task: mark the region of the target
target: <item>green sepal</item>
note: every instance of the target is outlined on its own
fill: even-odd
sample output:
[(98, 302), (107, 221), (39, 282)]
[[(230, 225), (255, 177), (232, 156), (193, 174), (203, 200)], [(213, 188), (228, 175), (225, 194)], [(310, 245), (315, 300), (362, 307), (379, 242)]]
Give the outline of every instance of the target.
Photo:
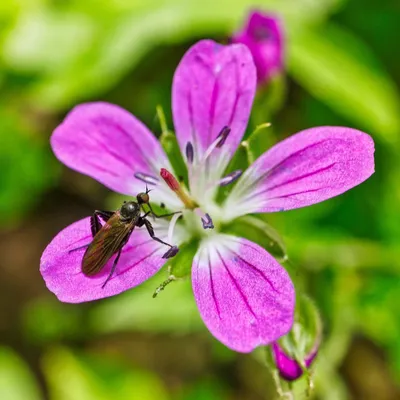
[(322, 323), (318, 309), (312, 300), (304, 294), (298, 294), (296, 301), (295, 317), (293, 326), (290, 332), (279, 340), (279, 344), (288, 356), (301, 362), (300, 365), (317, 349), (321, 341), (322, 329)]
[(198, 243), (196, 240), (192, 241), (191, 239), (190, 243), (186, 243), (180, 246), (179, 247), (179, 251), (177, 255), (170, 259), (168, 261), (166, 265), (169, 271), (169, 274), (176, 278), (185, 278), (190, 276), (193, 260), (195, 255), (198, 248)]
[(283, 240), (277, 231), (264, 221), (252, 216), (245, 216), (237, 219), (227, 226), (223, 227), (223, 230), (228, 233), (232, 234), (236, 236), (243, 237), (256, 243), (267, 250), (273, 256), (283, 262), (287, 260), (287, 255), (285, 246)]

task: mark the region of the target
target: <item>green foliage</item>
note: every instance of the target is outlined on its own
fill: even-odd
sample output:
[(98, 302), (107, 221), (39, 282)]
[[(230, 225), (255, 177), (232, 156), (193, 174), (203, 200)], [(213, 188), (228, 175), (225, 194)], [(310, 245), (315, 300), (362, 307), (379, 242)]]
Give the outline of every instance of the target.
[(124, 400), (128, 398), (134, 400), (165, 400), (169, 398), (163, 385), (154, 375), (142, 370), (133, 370), (119, 361), (107, 356), (78, 354), (72, 352), (65, 348), (57, 348), (52, 350), (45, 356), (43, 364), (45, 374), (49, 384), (51, 398), (59, 400), (107, 400), (111, 398), (117, 400)]
[(105, 333), (127, 331), (131, 330), (149, 332), (191, 332), (205, 329), (198, 312), (192, 293), (190, 280), (178, 280), (171, 283), (155, 298), (151, 297), (155, 290), (169, 276), (162, 271), (135, 289), (108, 300), (94, 309), (91, 315), (90, 324), (95, 333)]
[[(361, 335), (377, 345), (380, 359), (387, 359), (390, 367), (388, 380), (400, 377), (399, 315), (400, 235), (399, 135), (400, 131), (399, 69), (400, 61), (396, 38), (400, 17), (391, 8), (390, 1), (334, 0), (279, 0), (253, 1), (121, 0), (10, 0), (0, 2), (0, 87), (3, 95), (0, 110), (0, 218), (5, 235), (12, 235), (8, 227), (25, 220), (30, 224), (43, 216), (37, 205), (43, 197), (52, 202), (53, 188), (66, 199), (58, 214), (80, 215), (108, 203), (106, 208), (116, 209), (126, 197), (115, 194), (106, 198), (96, 193), (89, 199), (71, 190), (71, 178), (60, 179), (61, 164), (52, 155), (47, 139), (64, 114), (80, 101), (105, 99), (124, 106), (144, 120), (152, 131), (159, 132), (162, 145), (170, 157), (175, 173), (187, 182), (184, 162), (175, 136), (169, 106), (174, 69), (184, 51), (197, 39), (209, 37), (224, 42), (240, 26), (248, 10), (256, 7), (277, 12), (284, 21), (286, 32), (287, 72), (258, 92), (246, 136), (227, 170), (244, 169), (272, 145), (292, 133), (315, 124), (337, 124), (367, 130), (377, 142), (376, 174), (366, 183), (344, 195), (307, 209), (241, 218), (223, 230), (257, 242), (282, 262), (299, 288), (312, 296), (323, 320), (324, 335), (314, 367), (317, 398), (339, 400), (349, 398), (348, 381), (343, 380), (343, 368), (353, 340)], [(250, 365), (249, 358), (238, 356), (211, 337), (200, 317), (191, 290), (190, 269), (196, 246), (185, 248), (149, 281), (121, 295), (86, 305), (63, 305), (47, 293), (39, 277), (34, 283), (25, 279), (25, 268), (37, 270), (42, 249), (26, 250), (30, 243), (23, 243), (4, 258), (8, 262), (1, 290), (8, 304), (15, 305), (15, 321), (1, 318), (2, 338), (19, 351), (0, 348), (0, 399), (41, 399), (35, 373), (44, 373), (51, 400), (84, 399), (211, 399), (274, 398), (262, 364)], [(202, 356), (176, 351), (172, 361), (166, 343), (153, 365), (138, 367), (143, 361), (119, 352), (114, 358), (110, 349), (122, 336), (132, 342), (137, 335), (155, 340), (190, 340), (190, 346)], [(309, 350), (317, 329), (311, 308), (305, 307), (310, 336), (301, 336), (303, 350)], [(18, 270), (12, 263), (21, 254), (32, 251), (33, 258)], [(172, 273), (176, 278), (154, 300), (153, 293)], [(304, 398), (304, 380), (292, 385), (297, 398)], [(68, 201), (71, 191), (84, 209), (75, 209)], [(167, 115), (154, 119), (157, 103), (165, 109)], [(182, 371), (175, 372), (173, 360), (187, 361)], [(24, 359), (35, 361), (43, 361), (30, 370)], [(54, 232), (39, 232), (44, 243)], [(221, 200), (233, 185), (220, 189)], [(158, 359), (172, 367), (163, 372)], [(358, 359), (359, 371), (364, 373), (363, 359)], [(21, 324), (16, 335), (14, 322)], [(262, 372), (259, 378), (252, 368)]]
[(399, 110), (400, 106), (400, 99), (395, 84), (382, 67), (367, 46), (344, 29), (332, 24), (327, 24), (317, 30), (294, 30), (290, 36), (289, 45), (289, 71), (297, 81), (315, 96), (332, 107), (339, 113), (344, 115), (349, 121), (377, 134), (377, 138), (387, 143), (398, 143), (400, 124)]
[(37, 202), (42, 191), (48, 188), (54, 181), (58, 174), (60, 167), (49, 153), (49, 148), (47, 144), (42, 142), (35, 132), (29, 128), (13, 113), (7, 111), (4, 105), (0, 109), (0, 133), (1, 137), (0, 156), (0, 185), (1, 189), (0, 194), (0, 218), (4, 224), (15, 221), (23, 215), (25, 210), (30, 208)]
[(4, 347), (0, 347), (0, 398), (3, 400), (14, 400), (18, 399), (35, 400), (40, 400), (41, 398), (40, 392), (34, 376), (26, 364), (15, 352), (8, 348)]

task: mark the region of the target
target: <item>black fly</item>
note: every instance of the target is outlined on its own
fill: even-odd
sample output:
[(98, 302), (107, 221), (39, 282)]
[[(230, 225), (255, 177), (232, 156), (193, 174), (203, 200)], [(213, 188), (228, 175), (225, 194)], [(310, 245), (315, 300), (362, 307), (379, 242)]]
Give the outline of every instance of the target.
[[(91, 243), (69, 251), (71, 252), (82, 248), (86, 248), (82, 261), (82, 272), (87, 276), (91, 276), (95, 275), (101, 271), (112, 256), (117, 254), (110, 272), (102, 287), (103, 289), (112, 276), (114, 272), (121, 254), (122, 249), (128, 241), (135, 227), (140, 227), (145, 226), (149, 234), (152, 239), (170, 247), (170, 248), (163, 256), (163, 258), (170, 258), (176, 255), (179, 251), (178, 247), (172, 245), (156, 237), (151, 223), (146, 217), (151, 215), (157, 218), (167, 217), (176, 214), (174, 213), (159, 215), (154, 213), (149, 202), (149, 191), (146, 187), (146, 192), (137, 194), (137, 202), (131, 201), (124, 203), (118, 211), (104, 211), (96, 210), (90, 220), (91, 227), (91, 231), (93, 239)], [(146, 204), (150, 210), (141, 217), (141, 209)], [(101, 226), (100, 218), (106, 223)]]

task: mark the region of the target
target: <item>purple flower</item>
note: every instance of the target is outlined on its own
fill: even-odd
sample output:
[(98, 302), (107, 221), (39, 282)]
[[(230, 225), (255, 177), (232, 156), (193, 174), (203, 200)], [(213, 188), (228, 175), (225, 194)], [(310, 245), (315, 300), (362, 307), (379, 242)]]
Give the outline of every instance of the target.
[[(303, 374), (303, 369), (296, 360), (288, 356), (276, 341), (272, 346), (273, 355), (277, 367), (282, 378), (288, 381), (292, 381), (300, 378)], [(316, 346), (303, 361), (306, 368), (309, 368), (316, 357), (317, 356), (318, 346)]]
[[(174, 178), (172, 167), (159, 143), (146, 127), (131, 114), (117, 106), (105, 103), (91, 103), (77, 106), (53, 133), (51, 143), (56, 156), (66, 165), (97, 180), (113, 190), (133, 197), (147, 185), (151, 188), (151, 202), (163, 202), (170, 211), (182, 211), (183, 219), (177, 214), (169, 221), (156, 220), (154, 227), (159, 237), (177, 245), (200, 237), (200, 242), (191, 270), (194, 295), (202, 318), (213, 335), (231, 349), (247, 353), (257, 346), (269, 344), (288, 332), (292, 326), (295, 302), (294, 288), (287, 272), (271, 255), (258, 245), (242, 238), (221, 233), (221, 226), (247, 213), (281, 211), (310, 205), (340, 194), (368, 178), (374, 172), (373, 141), (368, 135), (354, 129), (339, 127), (321, 127), (303, 131), (275, 146), (260, 157), (246, 172), (239, 171), (223, 176), (226, 168), (242, 138), (248, 121), (256, 88), (256, 70), (249, 50), (242, 44), (223, 46), (208, 39), (197, 43), (185, 54), (176, 71), (173, 82), (172, 100), (174, 123), (180, 148), (187, 160), (189, 188), (185, 187)], [(114, 295), (138, 285), (156, 273), (164, 264), (165, 246), (150, 239), (143, 227), (135, 229), (122, 253), (115, 273), (103, 289), (103, 284), (110, 271), (112, 259), (98, 275), (87, 277), (81, 271), (82, 251), (67, 251), (91, 241), (89, 217), (70, 225), (58, 234), (44, 251), (41, 261), (41, 271), (47, 286), (61, 301), (78, 303)], [(236, 180), (236, 185), (222, 205), (216, 202), (216, 194), (220, 185), (229, 185)]]
[(282, 71), (283, 67), (284, 49), (284, 42), (282, 26), (278, 18), (270, 14), (266, 14), (259, 11), (253, 11), (249, 16), (246, 24), (242, 31), (235, 34), (231, 40), (235, 43), (240, 43), (244, 44), (249, 48), (254, 60), (257, 70), (258, 84), (268, 83), (272, 77)]

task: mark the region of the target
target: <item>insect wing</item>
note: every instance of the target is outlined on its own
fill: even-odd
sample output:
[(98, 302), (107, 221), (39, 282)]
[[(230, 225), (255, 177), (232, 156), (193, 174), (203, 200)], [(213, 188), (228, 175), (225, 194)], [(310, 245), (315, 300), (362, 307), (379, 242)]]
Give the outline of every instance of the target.
[(85, 275), (90, 276), (97, 274), (105, 266), (108, 261), (124, 244), (133, 227), (133, 224), (128, 224), (121, 221), (119, 214), (115, 214), (105, 223), (96, 235), (84, 254), (82, 265), (82, 271)]

